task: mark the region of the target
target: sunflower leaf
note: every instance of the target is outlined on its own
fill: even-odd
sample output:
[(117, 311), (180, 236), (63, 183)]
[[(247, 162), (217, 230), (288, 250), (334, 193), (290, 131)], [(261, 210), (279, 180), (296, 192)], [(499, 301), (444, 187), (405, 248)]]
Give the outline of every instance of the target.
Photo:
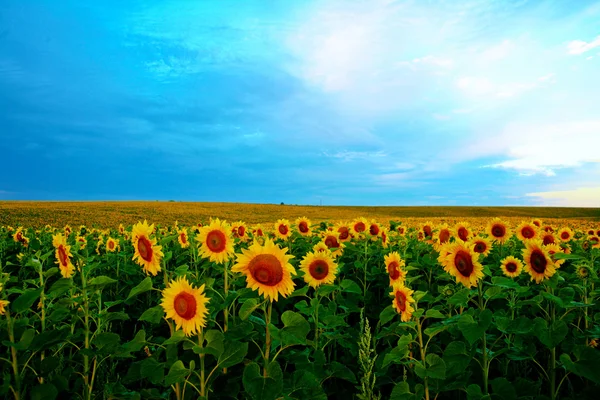
[(306, 344), (306, 337), (310, 330), (310, 325), (306, 319), (301, 314), (291, 311), (286, 311), (281, 315), (281, 320), (284, 324), (284, 328), (280, 330), (280, 336), (283, 343), (287, 345), (296, 344)]
[(11, 304), (13, 313), (20, 313), (29, 309), (30, 309), (35, 302), (40, 296), (42, 291), (42, 287), (37, 289), (28, 289)]
[(169, 386), (178, 383), (182, 382), (185, 378), (190, 372), (190, 370), (186, 368), (181, 360), (177, 360), (176, 362), (172, 364), (169, 370), (168, 374), (165, 378), (164, 381), (165, 386)]
[(560, 320), (556, 321), (549, 326), (548, 325), (546, 320), (538, 317), (534, 321), (534, 327), (536, 335), (540, 342), (550, 349), (555, 347), (563, 341), (567, 335), (569, 331), (568, 327), (564, 321)]
[(134, 297), (142, 293), (152, 290), (152, 281), (150, 277), (146, 277), (142, 282), (133, 288), (131, 290), (125, 301), (127, 304), (131, 304), (130, 300)]
[(264, 376), (259, 365), (253, 362), (245, 367), (243, 375), (243, 385), (245, 390), (253, 400), (272, 400), (276, 399), (283, 389), (283, 374), (278, 362), (270, 362), (266, 369), (266, 376)]
[(492, 322), (492, 312), (486, 309), (480, 313), (477, 323), (474, 319), (470, 314), (463, 314), (460, 318), (458, 322), (458, 326), (460, 330), (472, 346), (478, 339), (481, 339), (483, 335)]
[(238, 314), (242, 320), (247, 320), (250, 315), (260, 306), (260, 301), (256, 298), (248, 298), (243, 304), (240, 309)]
[(389, 305), (380, 313), (379, 317), (380, 321), (379, 321), (381, 325), (383, 325), (395, 318), (398, 315), (396, 311), (392, 305)]
[(157, 324), (161, 322), (163, 315), (164, 317), (164, 311), (163, 307), (159, 305), (159, 306), (152, 307), (148, 309), (140, 316), (139, 320), (141, 321), (145, 321), (149, 322), (153, 324)]

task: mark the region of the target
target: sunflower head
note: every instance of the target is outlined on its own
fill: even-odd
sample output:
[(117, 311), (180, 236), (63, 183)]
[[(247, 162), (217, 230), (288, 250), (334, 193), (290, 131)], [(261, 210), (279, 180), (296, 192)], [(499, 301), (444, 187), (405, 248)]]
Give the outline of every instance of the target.
[(105, 247), (107, 252), (114, 252), (118, 250), (119, 246), (118, 242), (113, 238), (111, 237), (109, 237), (107, 238)]
[(398, 225), (396, 229), (396, 231), (399, 235), (404, 236), (406, 233), (406, 227), (402, 225)]
[(199, 288), (195, 288), (189, 283), (185, 277), (181, 277), (176, 280), (170, 282), (167, 287), (162, 292), (163, 295), (161, 305), (166, 314), (166, 317), (172, 319), (176, 324), (176, 329), (182, 328), (186, 336), (193, 335), (206, 326), (206, 317), (208, 313), (207, 305), (210, 299), (205, 296), (204, 291), (204, 284)]
[(475, 235), (468, 243), (473, 249), (476, 253), (480, 254), (482, 258), (488, 256), (492, 249), (492, 245), (491, 241), (487, 238), (480, 237)]
[(546, 245), (544, 246), (554, 264), (557, 269), (561, 267), (562, 265), (566, 260), (564, 259), (559, 259), (554, 256), (558, 253), (564, 253), (564, 251), (562, 247), (557, 244), (553, 243), (553, 244)]
[(384, 256), (384, 260), (387, 272), (388, 272), (390, 282), (390, 286), (393, 286), (395, 283), (404, 282), (406, 278), (406, 272), (403, 268), (405, 265), (405, 261), (401, 259), (401, 258), (398, 252), (393, 252)]
[(346, 242), (351, 240), (352, 239), (352, 235), (351, 230), (347, 224), (341, 223), (337, 225), (336, 225), (333, 230), (338, 233), (338, 237), (341, 242)]
[(433, 231), (433, 224), (429, 221), (427, 221), (427, 222), (421, 225), (421, 227), (420, 231), (423, 235), (423, 239), (426, 240), (430, 240), (432, 239)]
[(589, 277), (590, 273), (590, 272), (589, 268), (585, 265), (579, 265), (581, 266), (577, 267), (576, 273), (579, 278), (582, 279), (586, 279)]
[(454, 236), (458, 237), (461, 240), (465, 242), (469, 240), (472, 235), (472, 233), (467, 222), (462, 222), (462, 221), (457, 223), (454, 227)]
[(554, 235), (554, 234), (548, 232), (544, 232), (541, 237), (541, 239), (544, 245), (547, 245), (556, 244), (556, 238)]
[(338, 234), (333, 231), (325, 231), (322, 236), (322, 242), (325, 244), (335, 257), (337, 257), (341, 255), (345, 246), (338, 238)]
[(373, 220), (370, 221), (368, 231), (369, 235), (375, 238), (379, 236), (380, 236), (381, 231), (381, 227), (377, 221)]
[(541, 228), (542, 224), (542, 220), (538, 219), (534, 219), (530, 222), (534, 225), (539, 228)]
[(277, 301), (279, 295), (285, 297), (293, 292), (294, 284), (290, 275), (295, 274), (295, 270), (289, 261), (293, 256), (287, 254), (287, 248), (281, 248), (268, 238), (265, 238), (265, 243), (262, 245), (256, 241), (246, 249), (242, 249), (242, 254), (236, 254), (236, 264), (231, 268), (232, 272), (242, 272), (246, 277), (247, 287), (254, 290), (258, 290), (259, 294), (272, 301)]
[(408, 322), (411, 318), (415, 308), (411, 305), (415, 303), (412, 294), (415, 292), (402, 284), (404, 283), (397, 283), (392, 286), (392, 291), (389, 295), (393, 297), (392, 304), (393, 308), (400, 314), (402, 322)]
[(151, 237), (152, 233), (154, 230), (154, 225), (148, 225), (146, 219), (144, 222), (135, 224), (132, 228), (132, 243), (134, 247), (134, 253), (133, 260), (143, 267), (145, 272), (154, 276), (161, 270), (160, 261), (163, 256), (162, 250), (162, 246), (157, 245), (157, 240)]
[(365, 233), (367, 229), (369, 226), (367, 219), (363, 217), (359, 217), (354, 220), (351, 225), (352, 231), (353, 234), (358, 235)]
[(525, 264), (525, 271), (530, 274), (531, 280), (535, 280), (537, 284), (553, 276), (556, 271), (555, 266), (546, 249), (540, 240), (533, 240), (525, 242), (525, 247), (522, 251), (523, 257)]
[(538, 231), (536, 226), (531, 223), (527, 222), (522, 222), (516, 229), (516, 234), (518, 238), (522, 241), (536, 239), (538, 236)]
[(446, 223), (438, 226), (433, 234), (433, 239), (434, 247), (437, 251), (442, 245), (449, 243), (452, 236), (451, 230)]
[(478, 280), (483, 277), (483, 267), (478, 260), (479, 254), (473, 251), (471, 246), (467, 243), (458, 240), (446, 247), (447, 254), (443, 257), (440, 255), (441, 260), (444, 270), (456, 278), (457, 283), (462, 283), (465, 287), (469, 288), (477, 285)]
[(512, 235), (506, 223), (499, 218), (494, 218), (488, 223), (486, 230), (488, 234), (489, 238), (500, 243), (504, 242)]
[(501, 261), (501, 269), (505, 276), (512, 278), (514, 278), (520, 275), (523, 269), (523, 265), (522, 261), (512, 256), (508, 256)]
[(337, 265), (334, 261), (330, 252), (308, 252), (300, 263), (300, 268), (304, 273), (304, 278), (305, 282), (314, 288), (316, 288), (322, 284), (330, 284), (334, 282), (337, 271)]
[(559, 240), (563, 242), (568, 242), (572, 239), (574, 235), (572, 230), (568, 227), (564, 227), (559, 230), (557, 235)]
[(59, 266), (61, 274), (64, 278), (70, 278), (74, 274), (75, 268), (72, 263), (71, 260), (72, 255), (70, 250), (70, 246), (66, 244), (66, 239), (61, 233), (57, 233), (59, 234), (53, 235), (53, 245), (55, 248), (55, 252), (56, 262)]
[(307, 237), (312, 235), (311, 225), (311, 221), (307, 218), (306, 217), (302, 217), (297, 219), (296, 218), (295, 224), (297, 231), (303, 236)]
[(207, 258), (211, 261), (218, 264), (222, 264), (229, 260), (234, 253), (233, 240), (230, 233), (230, 226), (224, 221), (222, 221), (218, 219), (211, 220), (210, 224), (201, 228), (200, 232), (196, 235), (196, 239), (202, 257)]

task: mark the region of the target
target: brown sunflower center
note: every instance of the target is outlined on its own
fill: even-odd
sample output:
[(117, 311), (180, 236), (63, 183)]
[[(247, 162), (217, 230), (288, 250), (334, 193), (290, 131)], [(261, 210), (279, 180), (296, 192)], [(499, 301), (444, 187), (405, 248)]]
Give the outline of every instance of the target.
[(308, 233), (309, 231), (308, 225), (305, 221), (301, 221), (298, 226), (299, 231), (302, 233)]
[(240, 226), (239, 228), (238, 226), (237, 233), (239, 237), (243, 237), (245, 234), (245, 228), (244, 226)]
[(21, 241), (22, 239), (22, 232), (18, 231), (20, 232), (17, 232), (16, 237), (18, 241)]
[(600, 240), (600, 238), (595, 236), (594, 236), (590, 238), (590, 241), (596, 243), (598, 243)]
[(280, 234), (285, 235), (288, 233), (288, 229), (287, 225), (283, 224), (281, 224), (278, 226), (278, 230)]
[(341, 240), (345, 240), (348, 239), (349, 235), (349, 229), (346, 227), (341, 227), (338, 229), (339, 237)]
[(371, 224), (369, 231), (371, 235), (375, 236), (378, 235), (380, 230), (378, 225), (376, 224)]
[(328, 235), (325, 240), (324, 242), (328, 248), (339, 248), (340, 246), (338, 241), (336, 237), (332, 235)]
[(175, 296), (174, 301), (174, 308), (176, 313), (182, 318), (186, 320), (190, 320), (196, 315), (197, 305), (195, 297), (191, 294), (186, 292), (181, 292)]
[(321, 280), (328, 276), (329, 270), (329, 266), (327, 262), (323, 260), (314, 260), (309, 266), (309, 270), (310, 274), (314, 279), (319, 280)]
[(562, 232), (561, 235), (561, 239), (565, 240), (569, 239), (570, 235), (568, 232)]
[(275, 286), (283, 280), (283, 267), (277, 257), (271, 254), (261, 254), (256, 256), (250, 261), (248, 269), (255, 280), (266, 286)]
[(472, 261), (472, 257), (468, 252), (463, 250), (459, 250), (455, 256), (454, 263), (456, 268), (460, 274), (466, 277), (470, 277), (473, 272), (474, 267)]
[(397, 261), (394, 261), (390, 262), (387, 268), (389, 275), (389, 276), (391, 280), (395, 280), (399, 278), (400, 274), (399, 268), (399, 264)]
[(364, 232), (366, 228), (365, 224), (363, 222), (359, 222), (354, 225), (354, 230), (357, 232)]
[(533, 238), (535, 236), (535, 232), (532, 227), (527, 226), (522, 228), (521, 233), (524, 238), (529, 239)]
[(152, 245), (150, 241), (144, 236), (140, 236), (138, 239), (138, 246), (137, 244), (139, 254), (142, 258), (143, 259), (148, 262), (152, 260), (153, 252)]
[(397, 232), (402, 235), (403, 234), (405, 233), (405, 228), (403, 227), (398, 227)]
[(210, 251), (216, 253), (220, 253), (224, 251), (226, 247), (226, 242), (227, 240), (225, 235), (222, 231), (218, 230), (212, 230), (207, 234), (206, 241), (207, 246)]
[(517, 271), (517, 267), (518, 268), (516, 263), (511, 261), (512, 262), (508, 262), (505, 267), (506, 269), (509, 273), (513, 273)]
[(460, 227), (457, 232), (459, 238), (464, 241), (467, 241), (468, 237), (468, 230), (464, 227)]
[(538, 221), (533, 221), (533, 224), (538, 227), (542, 226), (540, 225), (542, 224)]
[(442, 243), (446, 243), (449, 241), (450, 237), (450, 233), (448, 229), (442, 229), (439, 234), (439, 242)]
[(68, 256), (65, 248), (63, 245), (59, 245), (58, 249), (59, 261), (62, 266), (67, 266), (68, 264)]
[(181, 242), (184, 244), (188, 243), (187, 242), (187, 237), (185, 233), (181, 233), (180, 236)]
[(543, 239), (543, 244), (546, 245), (555, 243), (555, 240), (553, 235), (549, 234), (547, 235), (545, 235)]
[(485, 242), (481, 241), (477, 241), (474, 247), (474, 251), (481, 254), (485, 252), (487, 250), (487, 246)]
[(430, 226), (426, 225), (425, 225), (422, 230), (426, 237), (430, 237), (432, 234), (432, 228)]
[(506, 232), (506, 228), (502, 225), (498, 224), (494, 224), (492, 227), (491, 232), (493, 236), (497, 238), (503, 238)]
[(548, 262), (546, 257), (542, 251), (538, 249), (535, 249), (531, 254), (530, 258), (530, 262), (532, 267), (535, 272), (540, 273), (540, 274), (545, 272)]
[(109, 241), (108, 244), (108, 248), (111, 250), (113, 250), (115, 246), (115, 243), (113, 241)]
[(398, 290), (397, 292), (396, 290), (395, 296), (396, 304), (400, 312), (404, 312), (406, 309), (406, 297), (404, 293), (403, 292)]

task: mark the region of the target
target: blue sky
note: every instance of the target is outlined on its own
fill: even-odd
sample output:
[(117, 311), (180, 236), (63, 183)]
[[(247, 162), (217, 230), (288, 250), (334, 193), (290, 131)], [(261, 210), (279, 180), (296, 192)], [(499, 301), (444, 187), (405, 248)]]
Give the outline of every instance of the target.
[(135, 0), (127, 1), (39, 1), (3, 0), (0, 13), (0, 199), (148, 200), (217, 201), (305, 204), (392, 205), (549, 205), (600, 206), (600, 1), (389, 1), (248, 1)]

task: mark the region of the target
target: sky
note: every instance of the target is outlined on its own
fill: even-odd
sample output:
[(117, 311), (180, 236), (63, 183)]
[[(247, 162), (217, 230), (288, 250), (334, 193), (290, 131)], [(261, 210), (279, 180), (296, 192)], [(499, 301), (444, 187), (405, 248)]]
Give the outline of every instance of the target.
[(0, 200), (161, 200), (343, 205), (526, 205), (600, 207), (600, 1), (448, 0), (395, 1), (391, 0), (215, 1), (169, 0), (42, 1), (1, 0), (0, 13)]

